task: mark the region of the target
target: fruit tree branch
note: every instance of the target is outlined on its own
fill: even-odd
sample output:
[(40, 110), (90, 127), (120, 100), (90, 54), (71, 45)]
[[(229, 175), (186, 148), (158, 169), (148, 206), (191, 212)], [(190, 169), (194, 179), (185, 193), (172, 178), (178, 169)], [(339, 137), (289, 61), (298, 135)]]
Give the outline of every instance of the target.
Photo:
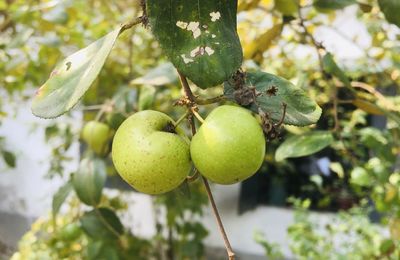
[[(207, 179), (203, 175), (202, 178), (212, 209), (214, 216), (217, 222), (218, 227), (224, 241), (225, 246), (229, 259), (230, 260), (235, 260), (235, 254), (233, 251), (226, 233), (220, 216), (215, 202)], [(178, 71), (179, 76), (181, 84), (185, 94), (185, 97), (191, 102), (188, 102), (188, 106), (191, 106), (189, 111), (192, 111), (192, 116), (188, 117), (189, 123), (191, 127), (192, 135), (196, 134), (196, 129), (194, 121), (193, 112), (193, 107), (196, 106), (195, 97), (192, 92), (185, 76), (184, 76)]]
[(122, 25), (121, 29), (120, 30), (119, 34), (122, 34), (124, 31), (129, 29), (136, 25), (141, 24), (141, 23), (145, 25), (146, 25), (147, 21), (147, 16), (143, 16), (145, 15), (138, 17)]
[(223, 101), (227, 100), (226, 99), (224, 95), (221, 95), (213, 98), (207, 99), (195, 99), (196, 104), (201, 105), (206, 105), (215, 103)]

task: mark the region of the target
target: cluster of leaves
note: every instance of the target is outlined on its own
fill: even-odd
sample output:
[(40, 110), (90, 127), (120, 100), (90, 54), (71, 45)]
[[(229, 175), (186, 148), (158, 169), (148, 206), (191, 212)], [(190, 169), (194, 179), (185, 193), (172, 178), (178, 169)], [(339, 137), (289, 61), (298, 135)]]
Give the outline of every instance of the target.
[[(368, 216), (371, 210), (367, 207), (356, 207), (347, 212), (341, 212), (337, 215), (331, 218), (329, 223), (321, 223), (316, 220), (308, 210), (310, 204), (309, 200), (302, 201), (296, 199), (292, 200), (296, 209), (293, 223), (288, 228), (289, 245), (292, 253), (297, 259), (343, 259), (347, 258), (356, 259), (397, 259), (400, 255), (400, 250), (399, 239), (393, 234), (390, 236), (383, 234), (381, 227), (371, 222)], [(281, 253), (279, 248), (272, 245), (262, 236), (256, 241), (265, 248), (266, 256), (272, 259), (279, 259)]]
[[(32, 230), (25, 234), (19, 244), (19, 250), (11, 259), (39, 258), (48, 259), (83, 259), (129, 259), (133, 256), (137, 259), (160, 259), (164, 257), (168, 259), (200, 259), (204, 253), (203, 240), (208, 233), (200, 222), (196, 221), (202, 213), (202, 207), (207, 202), (205, 192), (199, 185), (195, 185), (196, 189), (190, 189), (191, 200), (183, 199), (182, 193), (169, 193), (158, 197), (155, 203), (157, 210), (157, 232), (150, 240), (137, 237), (121, 223), (119, 216), (128, 210), (128, 205), (121, 199), (119, 195), (112, 197), (107, 196), (102, 192), (106, 181), (106, 165), (104, 161), (91, 155), (83, 159), (77, 172), (72, 175), (70, 180), (61, 187), (54, 196), (52, 206), (52, 218), (41, 218), (33, 225)], [(66, 202), (68, 202), (68, 214), (59, 214), (62, 206)]]
[[(32, 226), (31, 230), (24, 235), (19, 243), (19, 250), (10, 258), (15, 260), (28, 258), (39, 259), (128, 259), (133, 255), (138, 259), (151, 259), (154, 246), (148, 240), (140, 239), (123, 229), (122, 225), (118, 218), (113, 211), (117, 211), (122, 214), (127, 208), (123, 201), (116, 197), (108, 199), (103, 198), (100, 206), (94, 210), (86, 213), (80, 217), (81, 206), (79, 201), (76, 197), (72, 197), (69, 201), (69, 209), (68, 213), (61, 216), (57, 215), (52, 218), (43, 217), (38, 219)], [(64, 187), (64, 195), (68, 188)]]
[[(204, 247), (203, 240), (209, 233), (202, 224), (200, 218), (203, 214), (203, 206), (207, 205), (207, 197), (201, 183), (197, 182), (189, 187), (185, 184), (178, 192), (171, 192), (155, 198), (155, 203), (157, 214), (162, 216), (161, 211), (166, 210), (165, 219), (159, 219), (156, 225), (158, 236), (157, 234), (156, 239), (167, 245), (166, 252), (169, 259), (201, 259), (204, 255)], [(166, 238), (163, 234), (167, 234)], [(166, 225), (161, 224), (166, 222)]]

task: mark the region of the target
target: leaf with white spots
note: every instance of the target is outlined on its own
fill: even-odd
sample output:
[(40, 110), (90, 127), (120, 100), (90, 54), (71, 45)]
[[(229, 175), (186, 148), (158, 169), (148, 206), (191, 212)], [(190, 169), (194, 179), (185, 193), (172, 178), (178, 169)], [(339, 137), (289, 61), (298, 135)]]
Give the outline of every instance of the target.
[(54, 118), (59, 116), (70, 110), (81, 98), (89, 88), (98, 75), (106, 60), (113, 46), (115, 41), (119, 34), (121, 28), (118, 28), (95, 42), (71, 55), (54, 68), (49, 79), (43, 84), (37, 92), (32, 104), (32, 111), (34, 115), (44, 118)]
[(153, 32), (164, 51), (177, 69), (197, 85), (202, 88), (206, 88), (218, 85), (222, 83), (226, 80), (241, 66), (242, 60), (242, 50), (236, 29), (236, 18), (237, 0), (223, 1), (206, 0), (200, 1), (188, 0), (184, 1), (180, 0), (163, 1), (155, 0), (147, 0), (147, 7), (150, 24)]

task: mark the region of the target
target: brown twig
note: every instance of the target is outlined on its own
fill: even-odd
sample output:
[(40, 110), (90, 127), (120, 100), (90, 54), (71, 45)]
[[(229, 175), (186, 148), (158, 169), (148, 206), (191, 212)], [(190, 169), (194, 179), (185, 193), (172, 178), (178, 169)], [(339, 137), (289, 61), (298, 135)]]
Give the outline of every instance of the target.
[(196, 110), (197, 109), (193, 108), (191, 110), (192, 114), (196, 117), (196, 119), (202, 123), (202, 125), (205, 121), (201, 116)]
[(147, 17), (142, 15), (142, 16), (136, 18), (131, 21), (124, 24), (122, 26), (120, 30), (119, 34), (122, 34), (124, 31), (129, 29), (136, 25), (141, 24), (139, 23), (144, 23), (147, 19)]
[(338, 132), (340, 129), (340, 124), (338, 114), (338, 102), (337, 89), (335, 86), (333, 93), (333, 104), (334, 122), (334, 126), (333, 130), (334, 132)]
[(200, 99), (196, 98), (195, 101), (196, 104), (201, 105), (206, 105), (216, 103), (223, 101), (227, 100), (225, 99), (227, 98), (223, 95), (218, 96), (213, 98), (207, 99)]
[[(229, 259), (230, 260), (235, 260), (235, 254), (233, 251), (226, 233), (220, 216), (211, 191), (210, 186), (207, 179), (203, 175), (202, 178), (208, 197), (211, 204), (212, 210), (218, 226), (220, 232), (224, 241), (225, 246)], [(185, 94), (186, 98), (190, 101), (188, 105), (190, 106), (194, 106), (196, 105), (195, 101), (195, 97), (192, 92), (185, 76), (184, 76), (178, 71), (179, 76), (181, 84)], [(194, 121), (194, 117), (192, 113), (188, 118), (190, 127), (191, 127), (192, 135), (196, 134), (196, 129)]]

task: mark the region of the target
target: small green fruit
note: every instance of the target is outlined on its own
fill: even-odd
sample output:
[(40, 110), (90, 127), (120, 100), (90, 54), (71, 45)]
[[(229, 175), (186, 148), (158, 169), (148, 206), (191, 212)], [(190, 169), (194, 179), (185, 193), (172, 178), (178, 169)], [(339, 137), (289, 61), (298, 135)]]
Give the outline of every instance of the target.
[(96, 121), (88, 121), (83, 128), (81, 135), (82, 138), (95, 153), (102, 156), (108, 153), (109, 147), (109, 141), (112, 135), (113, 131), (106, 124)]
[(232, 184), (243, 180), (253, 175), (261, 166), (264, 160), (265, 152), (265, 139), (262, 128), (257, 121), (248, 110), (240, 107), (224, 105), (217, 108), (211, 112), (192, 140), (190, 148), (192, 160), (195, 166), (201, 174), (215, 183), (224, 184)]
[(72, 241), (76, 239), (82, 234), (82, 230), (79, 224), (75, 223), (70, 223), (60, 229), (59, 233), (58, 233), (60, 238), (65, 241)]
[(149, 194), (161, 194), (172, 190), (179, 186), (184, 180), (188, 174), (191, 168), (189, 148), (188, 142), (185, 138), (183, 133), (178, 128), (174, 129), (173, 125), (174, 121), (166, 115), (160, 112), (150, 110), (146, 110), (137, 113), (131, 116), (123, 122), (117, 131), (114, 138), (112, 148), (112, 158), (116, 169), (123, 179), (138, 191)]

